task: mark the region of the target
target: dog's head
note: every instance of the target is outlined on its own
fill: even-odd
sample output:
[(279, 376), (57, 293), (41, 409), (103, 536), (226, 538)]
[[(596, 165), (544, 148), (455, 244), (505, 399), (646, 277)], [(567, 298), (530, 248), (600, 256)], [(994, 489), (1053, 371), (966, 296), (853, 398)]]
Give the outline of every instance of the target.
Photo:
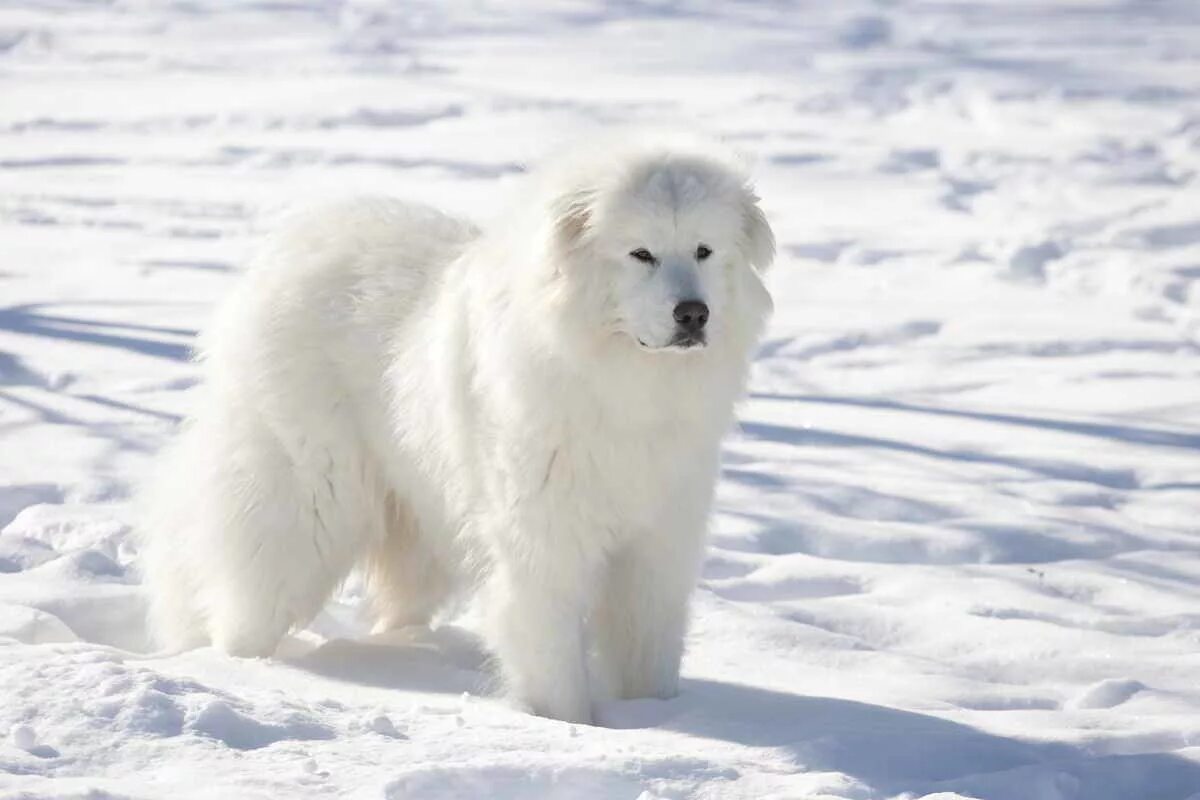
[(771, 305), (760, 278), (774, 257), (774, 237), (745, 173), (737, 161), (709, 143), (631, 147), (591, 157), (556, 176), (550, 235), (558, 280), (566, 284), (565, 310), (598, 334), (649, 353), (701, 353), (730, 339), (749, 347)]

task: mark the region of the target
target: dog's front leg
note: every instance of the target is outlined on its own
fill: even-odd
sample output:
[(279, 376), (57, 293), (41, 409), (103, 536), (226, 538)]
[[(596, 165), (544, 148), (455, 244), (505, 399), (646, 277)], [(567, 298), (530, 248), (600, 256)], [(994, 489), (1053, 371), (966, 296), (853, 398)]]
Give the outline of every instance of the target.
[(704, 543), (702, 532), (692, 530), (673, 537), (664, 531), (635, 542), (612, 559), (602, 594), (598, 601), (593, 623), (600, 658), (606, 669), (610, 685), (618, 697), (626, 699), (647, 697), (668, 698), (676, 694), (686, 631), (689, 600), (695, 583)]
[(490, 602), (492, 646), (498, 657), (509, 693), (537, 714), (572, 722), (591, 723), (592, 716), (583, 625), (589, 590), (596, 572), (575, 553), (540, 542), (523, 541), (519, 549), (508, 549), (499, 555), (491, 581)]

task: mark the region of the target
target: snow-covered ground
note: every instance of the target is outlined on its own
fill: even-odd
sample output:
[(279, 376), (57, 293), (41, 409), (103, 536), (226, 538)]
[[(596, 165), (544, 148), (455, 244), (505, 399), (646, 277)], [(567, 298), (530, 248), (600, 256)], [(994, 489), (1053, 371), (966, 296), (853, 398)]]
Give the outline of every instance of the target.
[[(1193, 800), (1200, 797), (1200, 10), (1198, 2), (655, 2), (506, 4), (481, 2), (34, 0), (0, 3), (0, 737), (0, 796), (28, 798), (916, 798), (1004, 800)], [(679, 698), (605, 705), (599, 728), (523, 716), (487, 694), (484, 655), (467, 619), (430, 631), (369, 638), (356, 614), (356, 583), (274, 660), (235, 660), (204, 650), (163, 659), (148, 652), (129, 526), (131, 488), (188, 407), (191, 338), (235, 279), (263, 214), (298, 196), (382, 190), (486, 219), (530, 159), (585, 127), (625, 122), (682, 123), (724, 135), (754, 157), (782, 255), (770, 278), (778, 309), (731, 440)]]

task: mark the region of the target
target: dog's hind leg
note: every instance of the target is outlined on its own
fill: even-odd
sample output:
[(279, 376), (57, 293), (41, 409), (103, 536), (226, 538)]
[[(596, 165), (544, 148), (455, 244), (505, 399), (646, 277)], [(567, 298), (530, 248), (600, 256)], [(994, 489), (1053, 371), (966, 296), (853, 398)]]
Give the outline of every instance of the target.
[(435, 553), (422, 541), (417, 521), (409, 509), (392, 495), (385, 501), (386, 531), (382, 540), (368, 552), (366, 564), (368, 591), (375, 620), (375, 633), (413, 625), (426, 625), (451, 594), (453, 579)]
[(204, 611), (197, 600), (202, 576), (193, 556), (194, 545), (203, 535), (205, 526), (201, 494), (191, 482), (195, 480), (194, 468), (203, 458), (202, 442), (194, 435), (184, 435), (164, 458), (163, 467), (148, 477), (139, 494), (136, 529), (139, 548), (139, 565), (147, 604), (148, 640), (170, 651), (179, 651), (208, 644)]
[(211, 456), (199, 484), (208, 491), (205, 530), (194, 552), (198, 574), (199, 605), (204, 611), (211, 639), (218, 648), (233, 655), (269, 656), (289, 629), (306, 623), (315, 615), (382, 525), (380, 508), (362, 452), (343, 439), (336, 449), (324, 442), (298, 438), (288, 447), (258, 418), (241, 419), (236, 414), (207, 430), (215, 441), (206, 448)]
[(208, 640), (202, 611), (197, 604), (196, 568), (179, 552), (178, 544), (168, 538), (170, 517), (161, 519), (142, 519), (140, 533), (143, 539), (140, 556), (144, 587), (147, 595), (148, 640), (169, 651), (176, 652), (204, 645)]

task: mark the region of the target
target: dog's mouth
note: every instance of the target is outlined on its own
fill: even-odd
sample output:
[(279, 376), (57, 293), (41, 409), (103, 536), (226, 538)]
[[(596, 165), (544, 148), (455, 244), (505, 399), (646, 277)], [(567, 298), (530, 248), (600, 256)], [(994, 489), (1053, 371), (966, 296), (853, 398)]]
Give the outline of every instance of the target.
[(694, 334), (681, 334), (674, 337), (667, 347), (671, 349), (675, 349), (686, 350), (696, 348), (698, 349), (703, 348), (707, 345), (707, 336), (702, 332)]
[(652, 352), (679, 352), (701, 350), (707, 346), (707, 336), (701, 332), (696, 334), (678, 334), (665, 345), (653, 346), (648, 344), (641, 339), (635, 337), (640, 348), (645, 351)]

